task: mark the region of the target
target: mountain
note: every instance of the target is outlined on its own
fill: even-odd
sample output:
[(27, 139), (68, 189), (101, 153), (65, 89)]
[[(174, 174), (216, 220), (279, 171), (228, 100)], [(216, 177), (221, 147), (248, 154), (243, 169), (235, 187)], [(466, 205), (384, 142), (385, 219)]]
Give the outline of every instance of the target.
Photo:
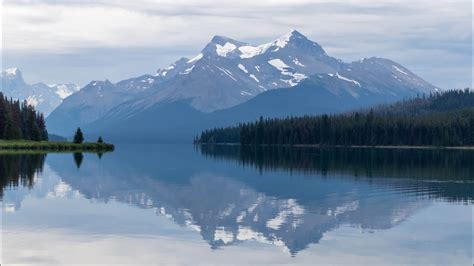
[(63, 100), (70, 95), (79, 90), (78, 86), (70, 83), (47, 85), (43, 83), (27, 84), (24, 80), (21, 71), (16, 68), (9, 68), (2, 71), (0, 78), (1, 78), (1, 85), (0, 90), (7, 96), (15, 99), (26, 100), (31, 105), (35, 106), (35, 108), (46, 116), (48, 116), (56, 107), (60, 105)]
[[(310, 75), (318, 73), (330, 73), (335, 72), (341, 67), (341, 62), (327, 55), (320, 45), (311, 41), (297, 31), (292, 31), (270, 43), (257, 46), (253, 46), (221, 36), (215, 36), (197, 56), (186, 62), (185, 69), (164, 85), (162, 89), (153, 93), (143, 103), (142, 110), (159, 102), (174, 101), (186, 99), (190, 99), (190, 105), (195, 109), (206, 113), (231, 107), (246, 101), (263, 92), (274, 89), (294, 86)], [(158, 75), (168, 75), (167, 70), (158, 72)]]
[[(377, 87), (380, 91), (385, 90), (382, 94), (374, 90), (364, 89), (372, 84), (365, 79), (359, 79), (361, 86), (340, 78), (348, 79), (353, 75), (330, 74), (318, 75), (306, 79), (295, 87), (266, 91), (239, 105), (210, 113), (203, 113), (191, 107), (187, 100), (159, 104), (130, 116), (118, 119), (110, 112), (97, 121), (86, 127), (87, 131), (101, 135), (106, 135), (116, 141), (139, 142), (177, 142), (188, 141), (205, 129), (210, 128), (234, 125), (246, 121), (254, 121), (260, 117), (277, 117), (282, 118), (290, 116), (316, 115), (326, 113), (346, 112), (360, 108), (394, 102), (400, 99), (415, 97), (419, 94), (431, 92), (402, 87), (397, 90), (392, 89), (398, 80), (389, 80)], [(376, 61), (384, 59), (370, 59)], [(154, 123), (149, 121), (159, 121)]]
[(257, 120), (260, 116), (269, 117), (279, 117), (313, 115), (325, 113), (333, 113), (349, 111), (358, 108), (392, 102), (402, 99), (415, 97), (419, 95), (428, 94), (438, 90), (402, 66), (390, 60), (379, 58), (370, 58), (348, 64), (335, 73), (318, 74), (304, 80), (298, 86), (265, 92), (250, 100), (240, 105), (217, 112), (212, 113), (212, 121), (222, 121), (224, 125), (246, 121)]
[[(156, 74), (134, 78), (108, 85), (109, 94), (107, 100), (96, 96), (102, 93), (98, 87), (94, 88), (90, 84), (83, 89), (80, 94), (74, 95), (64, 102), (48, 119), (48, 128), (54, 132), (67, 134), (76, 127), (86, 125), (113, 108), (130, 101), (127, 105), (116, 109), (112, 112), (122, 116), (143, 111), (158, 103), (188, 100), (191, 107), (205, 113), (227, 108), (240, 104), (267, 90), (297, 85), (303, 79), (312, 74), (336, 71), (341, 62), (328, 56), (318, 44), (311, 41), (297, 31), (293, 31), (270, 43), (257, 46), (253, 46), (221, 36), (215, 36), (198, 55), (191, 59), (185, 58), (180, 59), (165, 69), (159, 69)], [(276, 57), (287, 57), (291, 60), (286, 64)]]
[(136, 97), (140, 94), (147, 91), (155, 85), (167, 79), (154, 75), (144, 75), (139, 77), (126, 80), (114, 84), (109, 81), (92, 81), (80, 90), (67, 98), (53, 111), (47, 119), (48, 131), (67, 136), (71, 134), (78, 126), (83, 126), (95, 121), (105, 115), (112, 108)]
[[(70, 96), (77, 101), (66, 100), (48, 119), (48, 127), (52, 133), (68, 134), (77, 126), (86, 126), (92, 132), (109, 136), (114, 135), (120, 140), (125, 136), (140, 136), (147, 139), (168, 141), (169, 137), (184, 140), (205, 126), (225, 125), (261, 116), (285, 116), (293, 113), (300, 114), (311, 114), (325, 112), (335, 112), (374, 103), (389, 102), (438, 90), (434, 87), (401, 65), (387, 59), (377, 58), (363, 59), (357, 62), (347, 63), (328, 55), (320, 45), (312, 41), (297, 31), (294, 30), (272, 42), (258, 46), (254, 46), (222, 36), (215, 36), (198, 55), (191, 59), (182, 58), (167, 68), (158, 70), (157, 74), (145, 76), (150, 80), (150, 86), (136, 89), (136, 84), (147, 79), (137, 78), (108, 85), (107, 90), (115, 95), (110, 99), (101, 99), (97, 97), (98, 89), (82, 90), (83, 96)], [(125, 97), (121, 94), (134, 91)]]

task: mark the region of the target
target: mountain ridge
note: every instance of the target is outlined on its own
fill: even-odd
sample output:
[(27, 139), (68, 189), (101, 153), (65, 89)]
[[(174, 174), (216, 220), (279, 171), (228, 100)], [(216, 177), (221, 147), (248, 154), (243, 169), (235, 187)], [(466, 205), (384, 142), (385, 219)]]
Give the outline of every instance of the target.
[[(295, 29), (271, 42), (260, 45), (251, 45), (222, 36), (214, 36), (198, 55), (190, 59), (183, 57), (164, 69), (160, 69), (153, 75), (146, 75), (121, 81), (105, 88), (110, 92), (107, 100), (101, 95), (101, 89), (96, 87), (82, 90), (83, 96), (73, 95), (54, 111), (47, 121), (48, 125), (54, 133), (67, 134), (78, 126), (87, 126), (99, 122), (110, 125), (110, 120), (117, 124), (156, 110), (168, 104), (185, 103), (197, 113), (210, 114), (238, 106), (265, 92), (294, 87), (306, 80), (311, 79), (330, 96), (336, 100), (340, 97), (347, 98), (348, 107), (360, 107), (349, 102), (362, 102), (393, 101), (437, 90), (437, 88), (422, 79), (401, 65), (390, 60), (375, 57), (348, 63), (328, 55), (319, 44), (310, 40)], [(311, 113), (319, 113), (322, 109), (315, 105)], [(89, 98), (89, 101), (82, 102), (81, 98)], [(369, 101), (370, 96), (378, 101)], [(72, 115), (63, 116), (66, 111)], [(80, 120), (70, 119), (81, 116)], [(334, 111), (341, 109), (333, 107)]]
[(53, 84), (48, 85), (42, 82), (38, 82), (33, 84), (29, 84), (24, 81), (22, 72), (18, 68), (14, 67), (12, 68), (7, 68), (3, 70), (0, 76), (1, 84), (0, 90), (6, 95), (15, 99), (26, 100), (29, 104), (34, 106), (37, 110), (41, 112), (46, 116), (50, 114), (55, 108), (61, 104), (64, 99), (76, 92), (81, 88), (73, 83)]

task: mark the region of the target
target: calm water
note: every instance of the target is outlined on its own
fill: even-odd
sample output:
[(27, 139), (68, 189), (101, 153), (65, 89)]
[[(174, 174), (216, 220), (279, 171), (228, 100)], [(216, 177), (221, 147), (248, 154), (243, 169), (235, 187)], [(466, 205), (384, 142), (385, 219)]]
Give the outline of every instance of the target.
[(237, 147), (195, 147), (183, 145), (136, 146), (118, 146), (115, 152), (99, 156), (95, 154), (0, 155), (1, 196), (3, 205), (2, 264), (79, 264), (86, 263), (131, 264), (303, 264), (307, 265), (322, 264), (378, 265), (387, 264), (472, 265), (473, 248), (474, 152), (461, 151), (369, 150), (321, 150), (305, 148), (291, 149), (241, 149)]

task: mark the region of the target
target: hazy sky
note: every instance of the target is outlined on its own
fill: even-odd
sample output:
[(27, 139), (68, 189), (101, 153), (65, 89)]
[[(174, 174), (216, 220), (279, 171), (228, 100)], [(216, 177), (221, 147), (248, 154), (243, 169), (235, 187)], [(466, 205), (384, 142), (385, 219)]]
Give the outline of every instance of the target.
[(3, 0), (2, 15), (2, 58), (3, 68), (16, 66), (20, 68), (28, 82), (43, 81), (47, 83), (72, 82), (83, 85), (92, 80), (108, 79), (114, 82), (127, 78), (154, 72), (184, 56), (191, 57), (197, 54), (214, 35), (222, 35), (253, 44), (269, 42), (294, 28), (321, 44), (330, 55), (349, 61), (372, 56), (389, 58), (400, 63), (435, 85), (445, 88), (472, 86), (472, 71), (473, 9), (471, 0), (391, 0), (387, 1), (373, 0), (250, 0), (229, 1), (207, 0), (100, 0), (95, 1), (47, 0)]

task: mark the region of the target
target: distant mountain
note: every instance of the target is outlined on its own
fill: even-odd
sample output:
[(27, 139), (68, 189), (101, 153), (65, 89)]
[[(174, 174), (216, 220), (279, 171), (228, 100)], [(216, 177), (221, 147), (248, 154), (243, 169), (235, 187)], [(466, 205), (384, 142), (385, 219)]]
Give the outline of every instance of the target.
[(16, 68), (9, 68), (2, 71), (0, 78), (1, 78), (1, 85), (0, 90), (7, 96), (16, 99), (25, 100), (46, 116), (48, 116), (55, 108), (61, 104), (62, 100), (80, 89), (78, 86), (70, 83), (47, 85), (43, 83), (27, 84), (24, 80), (21, 71)]
[(127, 136), (138, 134), (148, 139), (169, 141), (169, 137), (184, 140), (204, 125), (208, 126), (222, 125), (255, 118), (260, 115), (271, 116), (284, 116), (292, 114), (312, 114), (324, 112), (335, 112), (377, 103), (393, 101), (434, 91), (438, 89), (417, 76), (404, 67), (390, 60), (378, 58), (363, 59), (357, 62), (345, 63), (340, 60), (329, 56), (320, 45), (312, 41), (297, 31), (293, 31), (267, 44), (255, 46), (220, 36), (215, 36), (196, 57), (191, 59), (183, 58), (165, 69), (161, 69), (154, 75), (149, 75), (120, 82), (116, 84), (109, 83), (105, 90), (111, 95), (100, 97), (101, 91), (97, 88), (85, 89), (65, 101), (48, 119), (48, 127), (53, 133), (68, 134), (77, 126), (89, 127), (95, 134), (116, 135), (119, 140), (126, 135), (118, 136), (117, 132), (128, 131)]
[[(310, 75), (318, 73), (335, 73), (341, 66), (341, 62), (327, 55), (320, 45), (308, 39), (300, 33), (294, 30), (270, 43), (254, 46), (217, 35), (205, 47), (200, 54), (185, 63), (174, 64), (184, 69), (171, 81), (164, 84), (162, 89), (152, 94), (144, 103), (142, 110), (157, 103), (189, 99), (191, 107), (202, 112), (210, 112), (231, 107), (246, 101), (263, 92), (274, 89), (294, 86)], [(165, 76), (169, 75), (168, 70), (160, 70), (157, 75)]]
[[(412, 98), (418, 95), (428, 94), (438, 90), (402, 66), (390, 60), (378, 58), (371, 58), (348, 64), (342, 69), (335, 73), (319, 74), (311, 76), (296, 87), (269, 91), (261, 94), (254, 98), (240, 105), (217, 112), (212, 113), (212, 120), (221, 121), (223, 126), (238, 122), (255, 120), (261, 116), (268, 117), (279, 117), (311, 115), (326, 113), (333, 113), (349, 111), (357, 108), (393, 102), (401, 99)], [(397, 77), (397, 73), (402, 74)]]
[(78, 92), (65, 99), (63, 103), (56, 108), (47, 119), (48, 130), (61, 135), (68, 136), (72, 134), (73, 130), (79, 126), (83, 126), (95, 121), (103, 116), (114, 107), (132, 99), (151, 88), (156, 84), (160, 83), (167, 80), (161, 77), (149, 75), (144, 75), (139, 77), (126, 80), (114, 84), (109, 81), (92, 81), (84, 87)]
[[(122, 81), (116, 84), (106, 83), (110, 94), (105, 98), (100, 96), (104, 92), (91, 84), (101, 84), (94, 81), (84, 88), (79, 95), (74, 95), (60, 106), (48, 119), (48, 127), (54, 132), (67, 134), (77, 126), (85, 125), (104, 115), (108, 111), (116, 107), (112, 112), (120, 116), (127, 116), (131, 113), (137, 113), (145, 110), (159, 103), (187, 101), (192, 108), (202, 112), (210, 112), (231, 107), (246, 101), (265, 91), (278, 88), (294, 86), (309, 75), (316, 73), (336, 72), (341, 63), (337, 60), (328, 56), (318, 44), (311, 41), (297, 31), (293, 31), (270, 43), (258, 46), (253, 46), (221, 36), (215, 36), (198, 55), (191, 59), (185, 58), (180, 59), (165, 69), (159, 69), (155, 75), (147, 75)], [(280, 58), (288, 57), (287, 63), (283, 62)], [(117, 107), (126, 101), (130, 101), (127, 105)]]
[[(117, 119), (109, 114), (86, 127), (87, 131), (99, 135), (105, 135), (117, 141), (138, 142), (177, 142), (190, 141), (196, 134), (200, 134), (203, 129), (235, 125), (241, 122), (254, 121), (260, 117), (277, 117), (282, 118), (290, 116), (319, 115), (317, 114), (346, 112), (356, 109), (388, 103), (401, 99), (415, 97), (423, 92), (416, 90), (400, 90), (398, 95), (372, 92), (368, 90), (364, 91), (364, 87), (347, 86), (347, 81), (325, 74), (312, 76), (294, 87), (267, 91), (239, 105), (210, 113), (203, 113), (191, 107), (187, 101), (170, 102), (156, 105), (135, 115)], [(379, 88), (388, 90), (392, 88), (389, 82), (385, 87), (380, 86)], [(339, 90), (337, 94), (330, 90), (331, 86)], [(359, 97), (353, 97), (356, 92)]]

